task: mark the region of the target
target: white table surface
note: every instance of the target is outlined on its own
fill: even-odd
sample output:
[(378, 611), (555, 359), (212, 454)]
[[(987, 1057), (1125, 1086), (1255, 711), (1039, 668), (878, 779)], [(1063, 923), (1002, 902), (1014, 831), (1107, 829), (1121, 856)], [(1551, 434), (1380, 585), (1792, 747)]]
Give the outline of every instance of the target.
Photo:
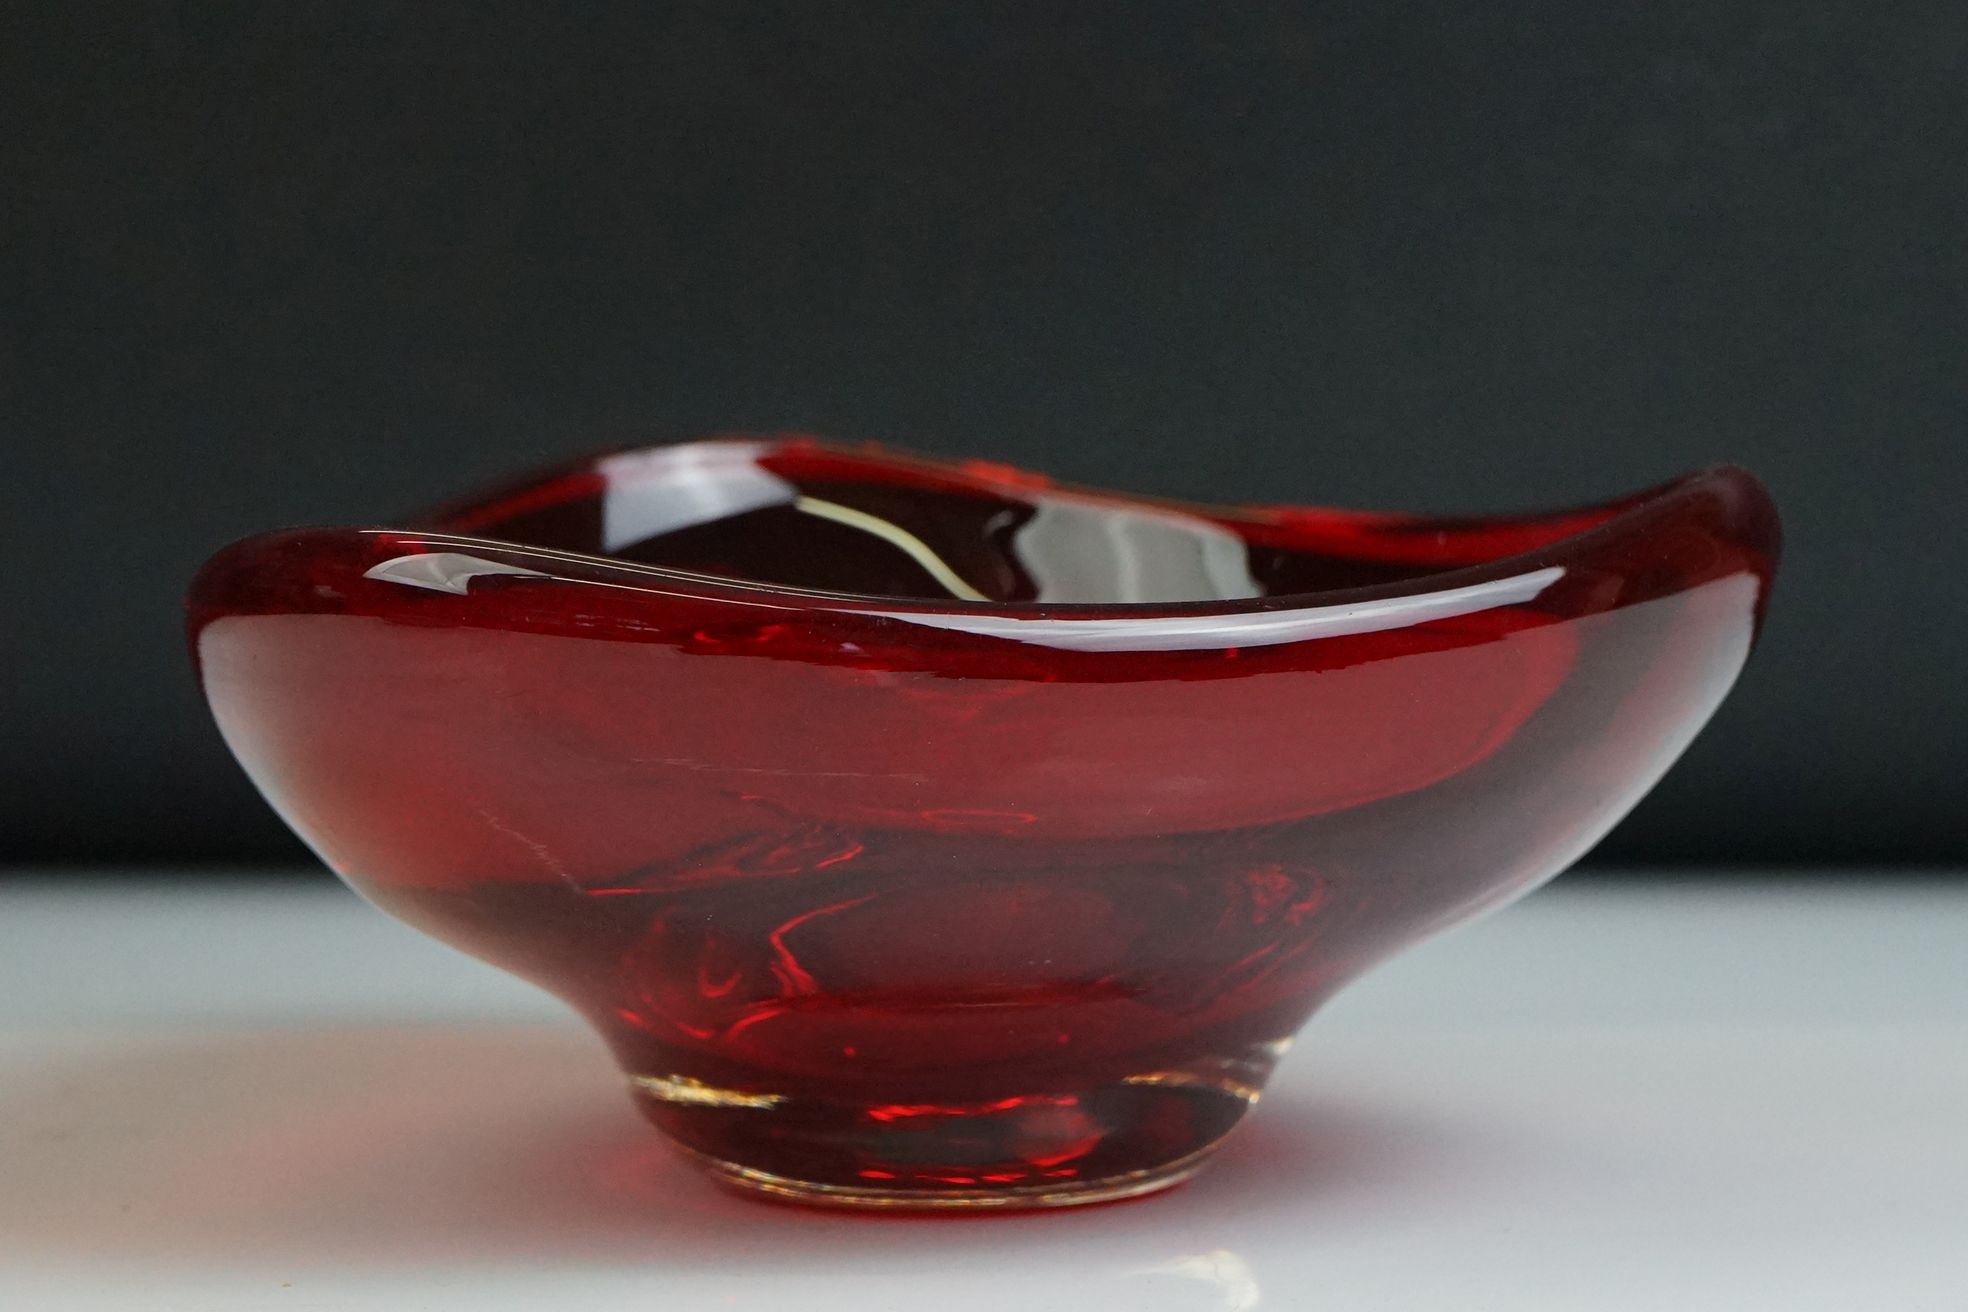
[(0, 1308), (33, 1312), (85, 1309), (504, 1309), (1045, 1310), (1466, 1309), (1968, 1309), (1968, 886), (1855, 875), (1848, 882), (1561, 884), (1384, 966), (1315, 1018), (1260, 1108), (1193, 1185), (1133, 1204), (1050, 1213), (929, 1219), (813, 1213), (735, 1198), (698, 1179), (638, 1119), (602, 1049), (552, 1001), (381, 916), (323, 877), (297, 884), (111, 884), (85, 879), (0, 882)]

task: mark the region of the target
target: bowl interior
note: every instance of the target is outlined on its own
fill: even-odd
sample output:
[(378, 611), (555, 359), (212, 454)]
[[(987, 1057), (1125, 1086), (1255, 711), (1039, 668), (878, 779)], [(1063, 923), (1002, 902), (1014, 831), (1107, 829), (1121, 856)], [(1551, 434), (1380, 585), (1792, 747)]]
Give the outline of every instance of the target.
[(612, 455), (431, 517), (432, 528), (772, 585), (939, 602), (1160, 603), (1231, 601), (1394, 584), (1526, 551), (1588, 527), (1611, 514), (1611, 509), (1516, 519), (1446, 521), (1321, 509), (1236, 509), (1187, 505), (1059, 486), (1040, 476), (980, 462), (941, 462), (795, 439), (706, 441)]

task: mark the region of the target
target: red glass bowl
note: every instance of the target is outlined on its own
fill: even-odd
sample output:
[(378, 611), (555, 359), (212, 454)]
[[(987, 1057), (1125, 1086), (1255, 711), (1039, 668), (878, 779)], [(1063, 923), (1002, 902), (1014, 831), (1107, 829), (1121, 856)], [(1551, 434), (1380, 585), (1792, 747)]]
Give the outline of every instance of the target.
[(1751, 649), (1777, 560), (1778, 522), (1763, 488), (1740, 469), (1714, 468), (1602, 507), (1526, 517), (1447, 520), (1317, 509), (1192, 507), (1062, 487), (1027, 472), (786, 438), (697, 442), (600, 456), (433, 514), (421, 528), (314, 528), (255, 537), (219, 552), (190, 590), (190, 637), (225, 739), (269, 801), (334, 870), (385, 910), (566, 998), (606, 1037), (649, 1119), (723, 1180), (774, 1196), (872, 1206), (1037, 1206), (1143, 1194), (1187, 1177), (1257, 1099), (1276, 1060), (1317, 1005), (1385, 954), (1523, 893), (1578, 858), (1661, 776), (1720, 702)]

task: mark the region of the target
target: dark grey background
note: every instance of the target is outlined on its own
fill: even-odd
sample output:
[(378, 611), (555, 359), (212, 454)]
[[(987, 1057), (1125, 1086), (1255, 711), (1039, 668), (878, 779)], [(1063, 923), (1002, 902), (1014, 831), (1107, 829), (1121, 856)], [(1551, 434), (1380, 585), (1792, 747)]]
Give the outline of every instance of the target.
[(1593, 5), (1462, 0), (1406, 5), (601, 5), (159, 4), (106, 13), (52, 3), (1, 21), (8, 277), (4, 299), (4, 718), (0, 740), (0, 862), (261, 861), (301, 855), (226, 757), (190, 683), (178, 636), (178, 593), (201, 558), (229, 538), (285, 523), (373, 521), (497, 475), (637, 434), (793, 427), (1025, 463), (1076, 479), (1156, 493), (1431, 509), (1503, 509), (1599, 499), (1720, 457), (1757, 468), (1784, 507), (1790, 546), (1766, 642), (1710, 733), (1598, 855), (1625, 863), (1924, 862), (1968, 856), (1963, 810), (1963, 423), (1968, 6), (1751, 0)]

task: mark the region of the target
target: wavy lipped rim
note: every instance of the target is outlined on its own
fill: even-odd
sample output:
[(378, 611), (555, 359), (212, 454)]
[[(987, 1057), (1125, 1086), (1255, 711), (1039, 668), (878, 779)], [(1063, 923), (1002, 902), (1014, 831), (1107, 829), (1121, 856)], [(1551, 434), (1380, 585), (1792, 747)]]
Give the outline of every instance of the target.
[[(1222, 505), (1126, 493), (1059, 481), (1007, 467), (960, 462), (906, 452), (888, 445), (823, 442), (804, 435), (732, 434), (677, 442), (630, 444), (539, 470), (413, 517), (430, 527), (324, 526), (252, 535), (218, 554), (301, 533), (383, 539), (403, 552), (368, 570), (367, 576), (455, 592), (465, 591), (472, 577), (497, 574), (515, 583), (532, 579), (749, 605), (877, 613), (918, 622), (946, 615), (955, 627), (978, 630), (969, 620), (1041, 621), (1122, 623), (1321, 612), (1353, 631), (1351, 620), (1373, 621), (1376, 610), (1397, 610), (1396, 624), (1425, 619), (1431, 597), (1450, 603), (1445, 613), (1458, 614), (1531, 600), (1597, 548), (1642, 535), (1651, 523), (1706, 495), (1720, 501), (1730, 524), (1768, 539), (1757, 546), (1774, 556), (1777, 530), (1774, 506), (1759, 479), (1739, 466), (1719, 462), (1609, 501), (1511, 514), (1448, 516), (1276, 504)], [(1078, 602), (947, 599), (794, 586), (680, 569), (443, 528), (444, 522), (588, 471), (607, 456), (696, 447), (794, 444), (823, 453), (936, 475), (987, 492), (1039, 491), (1111, 504), (1198, 515), (1230, 526), (1279, 524), (1293, 514), (1317, 514), (1410, 529), (1457, 528), (1602, 515), (1594, 523), (1526, 550), (1379, 584), (1221, 600)], [(392, 575), (389, 567), (418, 556), (460, 556), (455, 585)], [(1226, 635), (1212, 628), (1212, 643)], [(473, 571), (472, 560), (491, 567)]]

